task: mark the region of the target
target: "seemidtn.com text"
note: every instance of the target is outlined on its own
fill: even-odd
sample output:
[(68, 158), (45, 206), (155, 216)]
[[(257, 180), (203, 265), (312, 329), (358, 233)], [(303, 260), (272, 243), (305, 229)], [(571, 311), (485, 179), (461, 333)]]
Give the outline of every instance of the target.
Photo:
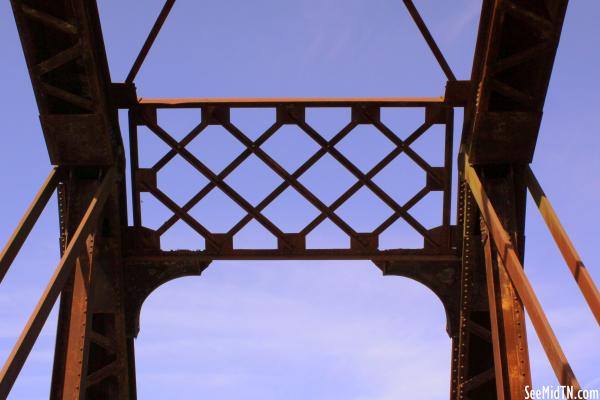
[(584, 399), (589, 400), (600, 399), (600, 389), (575, 389), (574, 387), (561, 385), (555, 386), (543, 386), (538, 389), (533, 389), (528, 384), (525, 388), (525, 400), (533, 400), (537, 399), (542, 400), (575, 399), (573, 400)]

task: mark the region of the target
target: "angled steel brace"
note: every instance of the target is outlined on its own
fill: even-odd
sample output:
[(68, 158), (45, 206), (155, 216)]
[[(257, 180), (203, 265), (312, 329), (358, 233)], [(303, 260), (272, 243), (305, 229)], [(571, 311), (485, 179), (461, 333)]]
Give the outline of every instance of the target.
[(575, 393), (579, 390), (580, 386), (558, 341), (552, 329), (540, 303), (524, 271), (523, 267), (507, 233), (486, 192), (476, 171), (469, 163), (468, 156), (465, 156), (465, 178), (470, 188), (498, 252), (517, 294), (522, 301), (553, 369), (561, 385), (573, 387)]
[(58, 167), (54, 167), (48, 176), (23, 217), (14, 231), (11, 237), (0, 254), (0, 284), (35, 224), (48, 202), (58, 183)]
[(15, 345), (0, 374), (0, 398), (7, 398), (18, 375), (34, 345), (64, 285), (73, 271), (79, 248), (83, 245), (88, 235), (93, 229), (100, 213), (116, 180), (116, 171), (114, 167), (108, 170), (92, 199), (78, 227), (62, 257), (50, 281)]
[(588, 271), (563, 227), (551, 204), (532, 171), (529, 167), (526, 173), (526, 182), (531, 195), (536, 203), (541, 214), (548, 227), (572, 274), (597, 321), (600, 325), (600, 294)]
[(146, 57), (159, 33), (172, 8), (175, 3), (175, 0), (167, 0), (160, 13), (136, 59), (125, 81), (127, 83), (133, 83)]
[(420, 15), (412, 0), (403, 0), (404, 3), (408, 11), (428, 45), (434, 56), (442, 69), (448, 80), (455, 82), (456, 78), (445, 58)]

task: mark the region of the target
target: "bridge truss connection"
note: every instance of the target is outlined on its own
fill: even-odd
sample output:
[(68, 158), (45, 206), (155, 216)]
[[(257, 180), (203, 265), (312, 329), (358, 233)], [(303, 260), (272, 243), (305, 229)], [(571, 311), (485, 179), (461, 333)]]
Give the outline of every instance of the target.
[[(58, 328), (50, 395), (51, 399), (136, 399), (134, 340), (139, 330), (139, 313), (145, 298), (161, 284), (181, 276), (198, 275), (215, 260), (371, 260), (386, 275), (406, 276), (428, 286), (444, 303), (451, 346), (450, 399), (520, 399), (531, 379), (525, 327), (526, 310), (560, 383), (578, 389), (579, 385), (523, 269), (526, 191), (530, 191), (596, 320), (600, 323), (600, 295), (529, 166), (534, 152), (546, 94), (567, 6), (567, 0), (483, 0), (471, 79), (457, 80), (412, 1), (403, 2), (448, 81), (443, 96), (432, 98), (147, 99), (138, 97), (134, 81), (175, 0), (167, 0), (124, 83), (111, 82), (97, 8), (94, 0), (11, 0), (40, 115), (40, 119), (53, 169), (0, 256), (1, 282), (51, 195), (58, 193), (62, 259), (0, 373), (0, 398), (7, 397), (55, 303), (60, 299)], [(391, 143), (391, 149), (375, 164), (365, 169), (340, 150), (340, 145), (354, 130), (365, 126)], [(360, 190), (367, 190), (392, 211), (386, 219), (369, 232), (357, 231), (339, 211)], [(407, 157), (424, 178), (415, 191), (401, 203), (373, 179), (400, 155)], [(333, 200), (327, 202), (301, 179), (326, 156), (356, 181)], [(178, 156), (207, 182), (185, 203), (178, 202), (163, 190), (162, 169)], [(288, 190), (318, 210), (313, 219), (296, 231), (286, 231), (264, 212)], [(231, 184), (227, 177), (242, 169), (250, 158), (258, 160), (280, 183), (257, 203)], [(190, 148), (193, 142), (214, 126), (243, 149), (218, 170), (205, 162)], [(226, 230), (214, 230), (190, 211), (217, 190), (243, 212)], [(302, 140), (311, 142), (315, 150), (304, 162), (292, 167), (265, 149), (265, 143), (290, 126)], [(156, 117), (162, 109), (189, 108), (198, 112), (199, 122), (184, 138), (176, 138)], [(350, 120), (334, 135), (325, 135), (306, 118), (310, 109), (349, 108)], [(161, 237), (179, 221), (189, 226), (204, 242), (203, 249), (161, 250)], [(259, 136), (251, 136), (230, 117), (236, 109), (275, 109), (275, 118)], [(423, 114), (420, 126), (401, 137), (380, 116), (389, 107), (418, 109)], [(396, 221), (404, 221), (423, 242), (419, 248), (381, 248), (380, 237)], [(432, 165), (411, 145), (436, 125), (445, 132), (438, 148), (444, 155), (442, 164)], [(309, 246), (306, 238), (326, 220), (348, 237), (347, 247), (327, 248)], [(257, 223), (277, 241), (273, 248), (244, 248), (237, 245), (236, 237), (249, 223)], [(432, 191), (440, 193), (440, 225), (429, 229), (411, 210)], [(141, 128), (166, 145), (167, 151), (152, 165), (141, 165), (138, 142)], [(169, 210), (170, 216), (155, 229), (147, 228), (142, 195), (151, 197)], [(454, 109), (465, 110), (459, 153), (453, 155)], [(128, 111), (129, 154), (125, 149), (117, 116), (120, 109)], [(126, 175), (131, 174), (132, 226), (128, 225)], [(455, 222), (451, 220), (453, 172), (458, 175)]]

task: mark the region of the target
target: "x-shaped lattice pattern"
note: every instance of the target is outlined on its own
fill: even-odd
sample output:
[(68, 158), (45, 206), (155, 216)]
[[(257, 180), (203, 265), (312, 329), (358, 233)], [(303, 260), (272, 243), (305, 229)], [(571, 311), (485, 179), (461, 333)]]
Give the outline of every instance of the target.
[[(277, 120), (254, 141), (229, 120), (230, 105), (202, 106), (202, 121), (178, 142), (157, 123), (155, 107), (141, 107), (132, 111), (130, 127), (132, 131), (132, 156), (134, 172), (134, 216), (136, 225), (141, 225), (140, 192), (148, 192), (172, 211), (173, 215), (156, 230), (160, 236), (181, 219), (207, 240), (207, 249), (222, 251), (232, 245), (223, 247), (224, 237), (229, 240), (253, 219), (257, 221), (278, 239), (279, 248), (298, 250), (298, 246), (305, 247), (305, 237), (327, 218), (351, 238), (352, 247), (367, 249), (377, 247), (378, 236), (401, 217), (422, 236), (430, 247), (439, 247), (443, 244), (408, 211), (431, 191), (444, 191), (444, 225), (449, 226), (449, 196), (451, 133), (452, 109), (439, 106), (427, 106), (425, 121), (411, 134), (403, 140), (380, 120), (380, 107), (358, 102), (352, 105), (352, 120), (329, 140), (307, 123), (304, 117), (306, 106), (294, 104), (281, 105), (277, 107)], [(394, 148), (367, 172), (363, 172), (335, 147), (359, 124), (371, 124), (383, 135), (394, 144)], [(300, 166), (290, 173), (261, 148), (284, 124), (295, 124), (318, 145), (319, 149)], [(220, 125), (246, 148), (218, 174), (214, 172), (190, 151), (186, 147), (210, 125)], [(298, 179), (327, 154), (331, 156), (358, 180), (328, 206)], [(401, 205), (372, 179), (402, 153), (406, 155), (427, 174), (427, 183), (405, 203)], [(283, 180), (275, 189), (256, 205), (252, 204), (224, 180), (252, 155), (255, 155)], [(156, 174), (178, 155), (208, 179), (208, 183), (181, 207), (156, 185)], [(320, 213), (298, 233), (285, 233), (262, 212), (289, 187), (294, 189), (316, 208)], [(370, 233), (359, 233), (337, 214), (337, 210), (362, 188), (367, 188), (389, 207), (394, 212)], [(247, 213), (225, 234), (212, 232), (188, 212), (215, 188), (219, 189)], [(433, 167), (409, 146), (422, 136), (435, 123), (446, 124), (446, 161), (444, 167)], [(137, 125), (145, 125), (159, 138), (170, 147), (169, 151), (149, 169), (140, 169), (137, 164)]]

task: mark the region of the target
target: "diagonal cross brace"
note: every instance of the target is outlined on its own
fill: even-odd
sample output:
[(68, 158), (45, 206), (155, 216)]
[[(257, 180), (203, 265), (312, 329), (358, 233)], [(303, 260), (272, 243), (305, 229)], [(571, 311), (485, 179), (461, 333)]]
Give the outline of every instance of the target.
[(59, 295), (73, 270), (75, 260), (79, 254), (78, 250), (82, 246), (90, 232), (94, 229), (98, 218), (117, 178), (116, 171), (113, 166), (106, 173), (101, 183), (95, 193), (83, 217), (67, 247), (52, 277), (11, 352), (0, 373), (0, 398), (7, 398), (19, 373), (32, 349)]
[(213, 173), (210, 169), (184, 147), (182, 146), (157, 124), (149, 120), (146, 116), (142, 116), (147, 126), (162, 140), (182, 157), (196, 169), (205, 176), (247, 212), (251, 215), (268, 230), (284, 243), (289, 244), (283, 232), (267, 218), (259, 212), (253, 206), (226, 183), (219, 180), (218, 176)]

